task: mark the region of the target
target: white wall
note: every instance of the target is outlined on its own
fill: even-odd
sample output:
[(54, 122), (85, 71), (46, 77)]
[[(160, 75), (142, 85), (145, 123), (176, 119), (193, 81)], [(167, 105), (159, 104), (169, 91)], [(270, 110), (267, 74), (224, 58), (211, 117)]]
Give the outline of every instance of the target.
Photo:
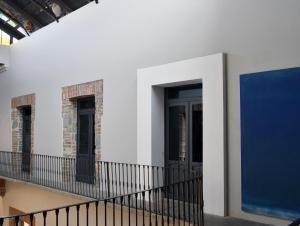
[(8, 46), (0, 45), (0, 63), (4, 63), (7, 67), (9, 66), (10, 58), (10, 47)]
[(10, 72), (0, 75), (0, 149), (8, 149), (10, 145), (10, 106), (9, 101), (11, 97), (35, 92), (37, 96), (35, 149), (41, 153), (62, 154), (61, 86), (104, 78), (104, 107), (102, 145), (104, 159), (128, 161), (136, 161), (137, 151), (137, 119), (136, 110), (137, 104), (136, 69), (222, 52), (227, 53), (228, 136), (229, 182), (229, 215), (278, 224), (286, 223), (278, 220), (248, 214), (241, 212), (240, 128), (239, 93), (239, 74), (271, 69), (299, 66), (300, 58), (300, 2), (296, 0), (226, 0), (108, 0), (103, 0), (97, 5), (92, 3), (64, 18), (58, 24), (54, 23), (12, 46)]

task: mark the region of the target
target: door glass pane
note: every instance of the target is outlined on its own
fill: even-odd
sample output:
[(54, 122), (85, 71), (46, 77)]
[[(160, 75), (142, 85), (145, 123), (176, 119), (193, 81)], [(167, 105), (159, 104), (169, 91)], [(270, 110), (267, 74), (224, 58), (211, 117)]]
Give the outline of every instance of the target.
[(95, 109), (95, 98), (93, 97), (89, 98), (81, 99), (78, 101), (78, 109)]
[(203, 117), (202, 104), (196, 104), (192, 106), (192, 148), (193, 162), (202, 162), (203, 140), (203, 125), (202, 120), (203, 122)]
[(79, 116), (80, 124), (79, 139), (79, 153), (82, 154), (88, 154), (89, 136), (89, 115), (85, 114), (86, 115), (81, 115)]
[(186, 157), (186, 151), (187, 139), (186, 128), (187, 122), (185, 106), (171, 106), (169, 109), (169, 160), (176, 160), (185, 161)]

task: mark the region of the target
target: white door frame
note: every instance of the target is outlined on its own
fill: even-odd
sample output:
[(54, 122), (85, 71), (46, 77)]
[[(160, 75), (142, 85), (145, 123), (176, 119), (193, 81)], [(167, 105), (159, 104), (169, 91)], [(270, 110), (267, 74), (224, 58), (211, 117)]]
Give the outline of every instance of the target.
[(196, 58), (168, 64), (141, 69), (137, 70), (137, 155), (138, 163), (143, 164), (164, 165), (164, 124), (164, 87), (168, 87), (189, 84), (193, 84), (201, 82), (203, 85), (203, 165), (204, 197), (205, 213), (222, 216), (226, 216), (226, 164), (225, 151), (226, 147), (225, 106), (225, 85), (224, 54), (220, 53), (218, 54)]

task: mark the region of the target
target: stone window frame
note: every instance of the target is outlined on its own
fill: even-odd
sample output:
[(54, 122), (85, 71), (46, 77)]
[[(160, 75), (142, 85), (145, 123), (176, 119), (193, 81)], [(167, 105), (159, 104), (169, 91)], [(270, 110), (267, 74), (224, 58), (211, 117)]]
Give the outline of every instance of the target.
[(22, 108), (30, 106), (31, 108), (31, 148), (30, 153), (34, 153), (34, 129), (35, 111), (35, 107), (36, 101), (35, 94), (30, 94), (21, 96), (11, 98), (11, 109), (12, 131), (12, 152), (22, 152), (23, 144), (23, 125)]
[(63, 156), (70, 158), (76, 158), (77, 150), (77, 99), (93, 96), (95, 97), (95, 157), (98, 162), (101, 158), (101, 124), (103, 112), (103, 79), (94, 81), (68, 86), (62, 88), (62, 106), (63, 128)]

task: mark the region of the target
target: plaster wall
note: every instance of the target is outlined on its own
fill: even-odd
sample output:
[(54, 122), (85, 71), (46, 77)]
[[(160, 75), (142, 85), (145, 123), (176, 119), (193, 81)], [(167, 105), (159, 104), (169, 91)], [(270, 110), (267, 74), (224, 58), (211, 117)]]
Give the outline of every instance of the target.
[(10, 101), (12, 97), (32, 93), (36, 93), (35, 148), (36, 152), (45, 154), (62, 155), (62, 146), (61, 87), (100, 79), (104, 80), (103, 122), (101, 142), (103, 153), (102, 160), (137, 162), (137, 139), (137, 69), (223, 52), (227, 54), (226, 68), (227, 76), (227, 95), (228, 165), (228, 213), (232, 216), (285, 226), (287, 222), (278, 219), (248, 214), (241, 211), (241, 188), (239, 74), (299, 66), (300, 58), (300, 2), (296, 0), (251, 0), (210, 0), (151, 0), (104, 0), (99, 4), (91, 3), (64, 18), (58, 23), (54, 23), (15, 44), (11, 47), (10, 70), (0, 75), (0, 149), (11, 150), (11, 140)]

